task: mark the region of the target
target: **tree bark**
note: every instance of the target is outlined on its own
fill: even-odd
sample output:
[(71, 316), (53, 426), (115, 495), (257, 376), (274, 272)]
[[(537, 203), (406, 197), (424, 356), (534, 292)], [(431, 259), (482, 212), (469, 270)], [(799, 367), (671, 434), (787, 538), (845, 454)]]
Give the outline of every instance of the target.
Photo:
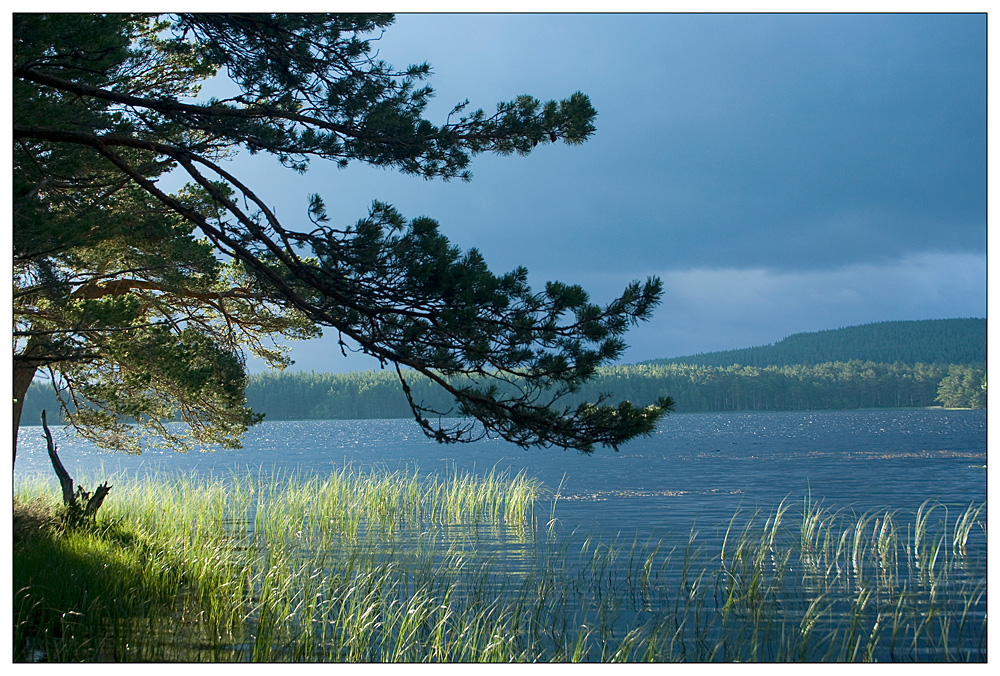
[(14, 358), (13, 373), (13, 414), (12, 421), (13, 433), (12, 456), (12, 471), (16, 462), (17, 444), (19, 427), (25, 396), (41, 362), (30, 360), (31, 353), (39, 351), (40, 345), (33, 339), (29, 339), (27, 346), (19, 358)]
[(102, 505), (105, 498), (113, 487), (106, 482), (97, 487), (97, 488), (92, 496), (81, 490), (83, 497), (87, 502), (84, 512), (84, 517), (90, 517), (94, 515)]
[(41, 420), (47, 443), (48, 453), (56, 474), (60, 482), (62, 490), (64, 504), (69, 505), (73, 504), (75, 500), (73, 488), (73, 481), (59, 459), (52, 436), (47, 425), (45, 409), (41, 414)]
[(48, 453), (54, 469), (61, 485), (64, 504), (70, 508), (71, 519), (77, 520), (81, 517), (93, 517), (99, 509), (112, 487), (106, 482), (97, 487), (93, 496), (79, 485), (75, 494), (73, 488), (73, 481), (58, 456), (56, 447), (46, 421), (46, 413), (44, 409), (41, 414), (41, 420), (44, 433), (46, 437)]

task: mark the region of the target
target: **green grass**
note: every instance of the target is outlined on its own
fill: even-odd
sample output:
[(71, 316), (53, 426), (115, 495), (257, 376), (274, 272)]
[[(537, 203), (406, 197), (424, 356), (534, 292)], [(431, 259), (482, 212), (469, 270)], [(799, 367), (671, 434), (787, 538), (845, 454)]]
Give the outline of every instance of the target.
[(14, 593), (14, 647), (16, 660), (113, 661), (753, 661), (986, 660), (985, 505), (973, 505), (956, 515), (929, 501), (914, 514), (833, 512), (810, 500), (783, 503), (770, 514), (735, 514), (728, 530), (716, 540), (693, 531), (674, 542), (607, 541), (560, 533), (554, 503), (539, 524), (534, 508), (546, 496), (544, 487), (530, 477), (500, 474), (431, 476), (343, 470), (327, 477), (251, 475), (224, 479), (160, 476), (135, 482), (112, 477), (115, 487), (95, 523), (67, 530), (48, 517), (59, 497), (53, 484), (21, 483), (15, 499)]

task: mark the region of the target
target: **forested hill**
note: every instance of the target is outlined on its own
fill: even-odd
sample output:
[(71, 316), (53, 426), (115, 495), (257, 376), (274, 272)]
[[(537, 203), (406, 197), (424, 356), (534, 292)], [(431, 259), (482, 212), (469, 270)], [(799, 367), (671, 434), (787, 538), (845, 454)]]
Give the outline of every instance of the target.
[[(854, 361), (813, 365), (777, 366), (701, 366), (681, 364), (635, 365), (602, 368), (567, 404), (594, 399), (603, 393), (642, 404), (663, 396), (674, 398), (677, 412), (764, 410), (828, 410), (887, 407), (912, 407), (985, 408), (987, 396), (985, 366), (884, 363)], [(270, 420), (402, 418), (413, 416), (393, 370), (341, 374), (290, 372), (253, 375), (246, 393), (249, 405)], [(25, 424), (36, 424), (43, 407), (51, 413), (60, 409), (50, 384), (35, 382), (29, 390), (24, 409)], [(413, 398), (444, 412), (455, 407), (446, 392), (426, 378), (415, 374), (408, 379)]]
[[(985, 408), (987, 395), (985, 319), (957, 319), (936, 321), (890, 322), (813, 333), (795, 334), (773, 345), (642, 364), (601, 368), (567, 404), (596, 399), (603, 393), (642, 404), (666, 395), (675, 399), (677, 412), (752, 410), (828, 410), (889, 407)], [(413, 416), (393, 370), (341, 374), (290, 372), (275, 372), (251, 376), (246, 393), (249, 405), (270, 420), (393, 418)], [(23, 416), (26, 425), (37, 424), (41, 409), (60, 410), (50, 383), (35, 382), (28, 391)], [(443, 412), (454, 409), (454, 401), (428, 379), (414, 374), (408, 380), (414, 399)]]
[(927, 364), (985, 364), (987, 351), (987, 320), (982, 318), (882, 322), (823, 331), (794, 334), (774, 344), (665, 359), (649, 360), (645, 364), (686, 364), (723, 367), (737, 365), (760, 367), (769, 366), (809, 365), (856, 360), (880, 363)]

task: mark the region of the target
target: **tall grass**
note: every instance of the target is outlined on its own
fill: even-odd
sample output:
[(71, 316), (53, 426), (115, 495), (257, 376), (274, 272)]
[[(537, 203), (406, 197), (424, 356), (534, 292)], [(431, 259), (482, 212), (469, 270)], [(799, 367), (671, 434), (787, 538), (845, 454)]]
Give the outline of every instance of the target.
[[(116, 488), (94, 525), (61, 533), (48, 531), (14, 545), (14, 646), (18, 660), (381, 661), (757, 661), (986, 660), (985, 503), (955, 513), (928, 501), (914, 515), (888, 511), (861, 515), (825, 509), (808, 497), (799, 505), (786, 501), (770, 513), (737, 513), (719, 539), (694, 531), (674, 542), (588, 538), (559, 530), (554, 498), (540, 525), (533, 510), (546, 495), (540, 483), (521, 474), (421, 476), (411, 472), (362, 472), (346, 469), (324, 476), (246, 474), (222, 479), (162, 475), (133, 483), (111, 479)], [(54, 485), (28, 482), (17, 489), (20, 504), (59, 499)]]

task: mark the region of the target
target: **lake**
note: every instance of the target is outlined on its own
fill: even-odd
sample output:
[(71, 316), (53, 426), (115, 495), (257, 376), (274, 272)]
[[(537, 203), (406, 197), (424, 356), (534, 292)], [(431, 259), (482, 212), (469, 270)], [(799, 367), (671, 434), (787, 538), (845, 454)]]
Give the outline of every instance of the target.
[[(344, 468), (417, 471), (423, 474), (518, 472), (540, 479), (552, 493), (540, 502), (533, 537), (520, 529), (480, 528), (478, 524), (435, 524), (367, 540), (386, 556), (422, 548), (428, 536), (444, 550), (459, 544), (463, 559), (500, 567), (464, 583), (467, 589), (508, 589), (509, 579), (558, 579), (559, 619), (566, 626), (601, 626), (620, 646), (634, 628), (667, 659), (786, 659), (787, 631), (803, 633), (817, 602), (826, 603), (816, 636), (839, 637), (802, 640), (802, 659), (861, 659), (858, 646), (873, 646), (872, 660), (985, 660), (987, 447), (986, 411), (886, 410), (882, 411), (677, 414), (667, 417), (653, 436), (632, 441), (617, 452), (599, 447), (590, 455), (556, 449), (521, 449), (497, 439), (447, 447), (426, 439), (412, 420), (264, 422), (247, 433), (244, 449), (182, 455), (154, 450), (137, 457), (109, 454), (56, 430), (61, 459), (74, 479), (116, 474), (115, 484), (149, 474), (218, 477), (244, 473), (329, 475)], [(795, 550), (806, 498), (848, 518), (830, 541)], [(21, 428), (15, 482), (37, 475), (53, 477), (40, 426)], [(764, 521), (784, 503), (790, 509), (778, 543), (753, 550), (770, 560), (741, 558), (733, 543), (744, 524), (754, 523), (750, 541), (768, 530)], [(971, 505), (982, 506), (967, 547), (952, 543), (950, 534), (959, 515)], [(697, 531), (698, 565), (719, 569), (707, 577), (689, 580), (684, 549)], [(913, 518), (928, 500), (934, 507), (923, 542), (945, 548), (936, 553), (923, 545)], [(636, 587), (633, 564), (651, 551), (648, 568), (661, 571)], [(602, 631), (584, 655), (599, 660), (607, 639)], [(883, 543), (879, 528), (890, 516), (897, 530)], [(654, 631), (678, 627), (666, 649)], [(760, 575), (773, 591), (758, 597), (756, 581)], [(689, 600), (678, 612), (678, 592)], [(547, 522), (554, 498), (556, 522)], [(865, 633), (854, 641), (855, 622)], [(558, 546), (544, 535), (558, 532)], [(608, 572), (627, 563), (622, 574)]]
[[(54, 430), (63, 463), (73, 478), (99, 470), (131, 474), (174, 472), (222, 475), (249, 467), (323, 474), (342, 467), (418, 470), (422, 473), (501, 470), (523, 471), (555, 490), (562, 484), (559, 514), (562, 520), (587, 529), (654, 536), (679, 528), (686, 532), (695, 520), (705, 526), (727, 523), (736, 509), (769, 511), (784, 499), (799, 501), (809, 494), (831, 509), (850, 508), (859, 511), (890, 509), (914, 510), (928, 498), (956, 508), (987, 500), (987, 416), (985, 411), (889, 410), (885, 411), (674, 414), (666, 418), (653, 436), (634, 440), (616, 451), (598, 447), (591, 456), (554, 448), (525, 450), (500, 440), (485, 440), (469, 444), (441, 445), (426, 438), (412, 420), (304, 421), (264, 422), (247, 433), (243, 449), (183, 454), (153, 450), (140, 456), (114, 455)], [(52, 474), (41, 427), (21, 427), (15, 479), (32, 474)]]

